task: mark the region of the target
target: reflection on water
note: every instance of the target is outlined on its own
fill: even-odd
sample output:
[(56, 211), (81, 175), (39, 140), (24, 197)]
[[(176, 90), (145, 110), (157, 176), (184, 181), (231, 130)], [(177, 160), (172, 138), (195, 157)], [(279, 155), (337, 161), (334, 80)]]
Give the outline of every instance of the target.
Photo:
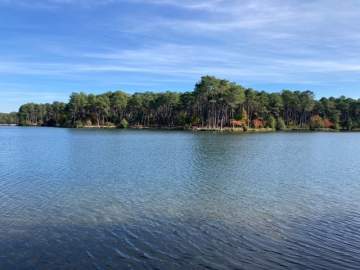
[(43, 128), (0, 128), (0, 269), (217, 269), (360, 269), (360, 146), (358, 133), (288, 133), (243, 135), (179, 132), (53, 129)]

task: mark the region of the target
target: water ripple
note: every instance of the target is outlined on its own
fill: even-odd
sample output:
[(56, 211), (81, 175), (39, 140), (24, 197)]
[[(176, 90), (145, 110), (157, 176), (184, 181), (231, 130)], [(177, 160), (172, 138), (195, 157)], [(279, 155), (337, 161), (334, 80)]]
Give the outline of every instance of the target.
[(242, 135), (180, 132), (129, 131), (0, 128), (0, 269), (240, 269), (360, 269), (360, 172), (360, 147), (357, 133), (338, 134), (316, 133), (294, 134), (290, 133)]

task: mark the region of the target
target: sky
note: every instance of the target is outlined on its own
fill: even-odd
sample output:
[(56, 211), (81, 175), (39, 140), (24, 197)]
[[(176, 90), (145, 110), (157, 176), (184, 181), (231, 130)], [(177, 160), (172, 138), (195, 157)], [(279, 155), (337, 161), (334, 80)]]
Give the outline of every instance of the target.
[(67, 101), (71, 92), (101, 93), (107, 91), (122, 90), (129, 93), (145, 91), (191, 91), (201, 76), (212, 75), (239, 83), (244, 86), (273, 92), (285, 89), (314, 91), (316, 97), (344, 95), (355, 98), (360, 98), (360, 1), (355, 0), (193, 0), (0, 0), (0, 112), (16, 111), (21, 104), (28, 102), (38, 102)]

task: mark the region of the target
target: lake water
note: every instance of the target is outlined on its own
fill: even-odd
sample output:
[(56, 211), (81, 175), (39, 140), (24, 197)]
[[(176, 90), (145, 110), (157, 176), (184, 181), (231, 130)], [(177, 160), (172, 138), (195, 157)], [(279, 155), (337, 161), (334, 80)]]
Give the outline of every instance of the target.
[(89, 130), (38, 128), (1, 127), (0, 132), (0, 269), (222, 269), (360, 269), (360, 133), (302, 133), (230, 134), (154, 131)]

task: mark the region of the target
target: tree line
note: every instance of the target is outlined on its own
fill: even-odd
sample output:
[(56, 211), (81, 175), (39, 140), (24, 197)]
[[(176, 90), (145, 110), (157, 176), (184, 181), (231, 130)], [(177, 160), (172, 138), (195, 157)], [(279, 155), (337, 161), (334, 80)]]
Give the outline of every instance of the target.
[(13, 113), (0, 113), (0, 124), (2, 125), (17, 124), (18, 122), (18, 117), (16, 112), (11, 112)]
[(0, 122), (15, 122), (21, 125), (61, 127), (114, 126), (124, 128), (129, 126), (136, 127), (202, 128), (210, 129), (241, 128), (245, 130), (267, 128), (280, 130), (287, 129), (323, 129), (346, 130), (360, 129), (360, 100), (343, 97), (336, 98), (332, 97), (316, 100), (312, 91), (296, 91), (284, 90), (278, 93), (269, 93), (243, 87), (235, 83), (209, 76), (204, 76), (195, 86), (193, 91), (184, 93), (172, 92), (157, 93), (149, 92), (137, 93), (130, 95), (121, 91), (109, 92), (98, 95), (81, 93), (72, 93), (68, 103), (56, 102), (49, 104), (42, 104), (28, 103), (21, 106), (18, 113), (9, 115), (0, 114)]

